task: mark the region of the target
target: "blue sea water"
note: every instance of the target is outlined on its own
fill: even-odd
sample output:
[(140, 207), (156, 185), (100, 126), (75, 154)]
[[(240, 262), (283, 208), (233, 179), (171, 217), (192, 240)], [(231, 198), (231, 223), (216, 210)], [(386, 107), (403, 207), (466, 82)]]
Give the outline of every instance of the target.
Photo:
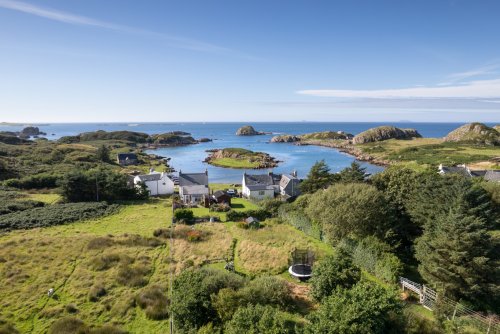
[[(206, 150), (217, 148), (237, 147), (268, 153), (282, 162), (273, 171), (277, 173), (289, 173), (296, 169), (300, 177), (305, 177), (311, 167), (316, 161), (324, 159), (334, 173), (350, 165), (354, 158), (331, 148), (312, 146), (299, 146), (287, 143), (269, 143), (272, 136), (279, 134), (301, 134), (322, 131), (346, 131), (354, 135), (370, 128), (382, 125), (392, 125), (403, 128), (415, 128), (425, 137), (442, 137), (455, 128), (459, 127), (462, 123), (346, 123), (319, 123), (307, 122), (285, 123), (250, 123), (258, 131), (269, 132), (273, 134), (256, 136), (236, 136), (235, 131), (246, 123), (139, 123), (135, 124), (119, 123), (82, 123), (60, 124), (43, 124), (39, 125), (41, 131), (46, 132), (49, 139), (57, 139), (63, 136), (72, 135), (88, 131), (103, 130), (108, 131), (123, 130), (136, 131), (151, 134), (168, 132), (177, 130), (191, 133), (193, 137), (197, 139), (205, 137), (213, 139), (213, 142), (203, 143), (182, 147), (162, 148), (148, 152), (171, 158), (171, 164), (177, 171), (190, 172), (199, 172), (208, 169), (210, 182), (241, 183), (243, 169), (229, 169), (212, 166), (203, 162), (207, 155)], [(376, 173), (382, 171), (383, 167), (377, 166), (362, 162), (363, 167), (367, 167), (367, 172)], [(8, 126), (0, 125), (0, 131), (20, 131), (23, 126)], [(267, 170), (245, 170), (249, 173), (265, 173)]]

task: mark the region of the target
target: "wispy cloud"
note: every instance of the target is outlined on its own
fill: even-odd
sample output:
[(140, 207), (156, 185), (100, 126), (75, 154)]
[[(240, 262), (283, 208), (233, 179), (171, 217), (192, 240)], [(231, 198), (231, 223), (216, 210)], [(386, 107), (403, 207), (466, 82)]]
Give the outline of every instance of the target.
[(410, 98), (414, 99), (423, 98), (441, 99), (444, 98), (467, 99), (490, 98), (500, 98), (500, 79), (494, 79), (490, 80), (481, 80), (471, 81), (466, 83), (447, 86), (436, 86), (375, 90), (347, 90), (331, 89), (301, 90), (296, 93), (304, 95), (323, 97), (348, 98), (394, 99), (406, 99)]
[(12, 0), (0, 0), (0, 8), (8, 9), (68, 24), (86, 26), (109, 30), (117, 32), (142, 36), (162, 40), (171, 47), (191, 50), (203, 52), (226, 54), (239, 56), (245, 58), (254, 58), (234, 50), (198, 40), (166, 34), (124, 25), (120, 25), (70, 13), (42, 7), (24, 2)]
[(496, 70), (500, 68), (500, 63), (493, 63), (482, 67), (467, 71), (455, 73), (451, 74), (447, 76), (446, 81), (438, 84), (439, 86), (443, 86), (452, 85), (459, 82), (473, 78), (483, 77), (484, 78), (485, 76), (497, 74)]

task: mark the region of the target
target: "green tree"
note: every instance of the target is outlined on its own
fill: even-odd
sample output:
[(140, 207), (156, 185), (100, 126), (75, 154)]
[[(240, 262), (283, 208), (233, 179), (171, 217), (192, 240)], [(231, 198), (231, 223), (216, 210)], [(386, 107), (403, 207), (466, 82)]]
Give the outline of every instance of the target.
[(316, 162), (311, 168), (306, 179), (300, 184), (300, 188), (303, 193), (313, 193), (320, 189), (325, 189), (333, 183), (334, 177), (330, 172), (330, 170), (324, 160)]
[(366, 169), (366, 168), (361, 167), (361, 165), (355, 161), (353, 161), (350, 166), (344, 169), (340, 172), (338, 173), (339, 181), (342, 182), (346, 183), (363, 182), (365, 181)]
[(289, 334), (296, 333), (296, 326), (295, 321), (291, 320), (291, 316), (270, 306), (254, 305), (250, 305), (246, 307), (240, 307), (235, 313), (232, 319), (228, 322), (226, 324), (224, 333), (231, 334), (239, 334), (243, 333), (252, 334)]
[(350, 255), (340, 249), (333, 254), (324, 258), (314, 266), (314, 274), (310, 281), (311, 285), (311, 295), (315, 300), (320, 301), (334, 293), (336, 287), (349, 288), (358, 282), (360, 279), (361, 274), (359, 269), (353, 263)]
[(351, 184), (337, 184), (330, 187), (324, 191), (318, 192), (312, 195), (305, 210), (306, 214), (313, 220), (320, 224), (329, 241), (333, 242), (350, 235), (360, 237), (375, 235), (385, 239), (393, 224), (393, 221), (389, 206), (382, 193), (374, 187), (370, 185), (359, 183), (353, 183)]
[(243, 280), (239, 275), (227, 273), (222, 271), (203, 268), (204, 269), (192, 269), (184, 271), (175, 278), (173, 284), (173, 291), (170, 310), (174, 317), (176, 327), (186, 331), (201, 327), (204, 325), (218, 320), (218, 315), (213, 305), (211, 296), (217, 293), (224, 288), (239, 289), (243, 284)]
[(499, 283), (499, 255), (490, 237), (485, 219), (465, 213), (459, 208), (454, 208), (448, 214), (442, 213), (437, 215), (434, 223), (426, 228), (422, 236), (416, 240), (415, 255), (419, 263), (419, 271), (424, 279), (448, 297), (456, 300), (465, 299), (479, 306), (494, 305), (498, 308), (498, 299), (500, 288)]
[(108, 163), (110, 162), (110, 150), (107, 146), (103, 144), (97, 148), (96, 154), (96, 158), (99, 162), (100, 161)]
[(374, 283), (366, 282), (360, 282), (351, 289), (338, 289), (330, 296), (323, 300), (318, 310), (310, 314), (308, 318), (310, 322), (305, 328), (305, 333), (328, 333), (359, 334), (368, 334), (387, 333), (391, 326), (391, 315), (398, 314), (401, 310), (401, 306), (395, 291), (389, 290)]

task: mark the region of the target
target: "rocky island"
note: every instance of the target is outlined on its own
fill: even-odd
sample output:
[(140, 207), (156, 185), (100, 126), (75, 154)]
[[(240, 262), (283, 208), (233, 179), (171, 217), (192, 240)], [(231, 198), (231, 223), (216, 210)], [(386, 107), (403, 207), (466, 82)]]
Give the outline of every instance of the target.
[(278, 165), (278, 161), (267, 153), (261, 152), (255, 152), (240, 148), (225, 148), (223, 149), (209, 150), (210, 155), (204, 161), (215, 166), (227, 168), (261, 169), (269, 168), (273, 168)]
[(264, 132), (260, 132), (255, 130), (252, 126), (248, 125), (241, 127), (236, 131), (236, 135), (241, 136), (249, 136), (262, 135), (266, 134)]
[(452, 131), (446, 136), (444, 138), (444, 142), (459, 142), (477, 144), (487, 145), (494, 146), (500, 145), (500, 126), (489, 127), (484, 124), (480, 123), (470, 123), (462, 126)]
[(113, 131), (109, 132), (101, 130), (83, 133), (75, 136), (66, 136), (59, 139), (59, 142), (64, 143), (79, 143), (104, 140), (114, 140), (125, 141), (148, 147), (173, 147), (190, 145), (210, 141), (210, 138), (203, 138), (199, 140), (194, 139), (189, 133), (180, 131), (174, 131), (161, 134), (156, 134), (150, 135), (145, 133), (129, 131)]

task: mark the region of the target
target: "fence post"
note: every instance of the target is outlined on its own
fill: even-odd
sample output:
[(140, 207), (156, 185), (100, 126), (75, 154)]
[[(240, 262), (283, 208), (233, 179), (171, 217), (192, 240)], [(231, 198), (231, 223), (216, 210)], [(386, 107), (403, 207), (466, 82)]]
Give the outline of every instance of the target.
[(424, 284), (422, 287), (422, 294), (420, 296), (420, 304), (424, 304), (425, 303), (426, 287)]
[(488, 327), (486, 334), (489, 334), (490, 332), (492, 322), (493, 318), (491, 315), (489, 320)]
[(457, 304), (456, 302), (454, 310), (452, 317), (452, 321), (454, 321), (456, 314), (458, 306), (458, 302)]

